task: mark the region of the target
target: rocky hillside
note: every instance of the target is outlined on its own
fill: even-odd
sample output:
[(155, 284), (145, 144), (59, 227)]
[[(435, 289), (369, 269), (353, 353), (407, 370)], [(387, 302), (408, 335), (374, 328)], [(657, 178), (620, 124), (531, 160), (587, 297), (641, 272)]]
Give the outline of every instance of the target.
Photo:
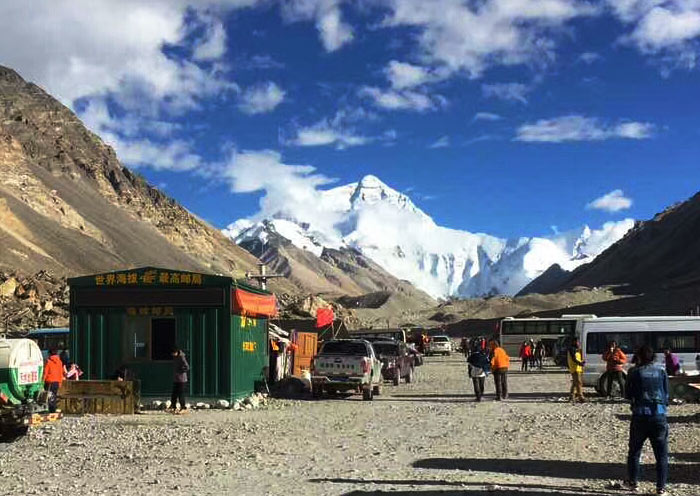
[(0, 214), (0, 267), (31, 273), (47, 268), (60, 275), (86, 273), (140, 265), (155, 265), (242, 275), (243, 271), (255, 268), (256, 259), (244, 250), (235, 246), (218, 231), (191, 214), (176, 202), (148, 184), (140, 177), (121, 165), (113, 150), (87, 129), (73, 113), (37, 86), (26, 82), (12, 70), (0, 67)]
[(637, 294), (661, 291), (692, 289), (700, 290), (700, 206), (700, 192), (688, 200), (667, 209), (648, 221), (640, 222), (619, 241), (607, 249), (592, 262), (569, 273), (554, 268), (550, 269), (524, 289), (521, 293), (554, 293), (579, 287), (615, 286), (618, 294)]

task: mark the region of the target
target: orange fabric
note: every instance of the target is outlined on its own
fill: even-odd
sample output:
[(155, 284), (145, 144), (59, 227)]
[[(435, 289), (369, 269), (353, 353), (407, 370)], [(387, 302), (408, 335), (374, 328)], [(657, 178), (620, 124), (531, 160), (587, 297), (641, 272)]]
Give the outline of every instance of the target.
[(607, 351), (603, 354), (602, 358), (607, 362), (606, 371), (623, 371), (623, 366), (627, 361), (627, 356), (620, 348), (616, 348), (613, 352)]
[(243, 315), (272, 317), (277, 315), (277, 303), (275, 295), (262, 295), (249, 292), (236, 288), (233, 292), (233, 302), (235, 311)]
[(491, 366), (492, 370), (496, 369), (505, 368), (509, 368), (510, 362), (510, 358), (502, 347), (495, 347), (493, 350), (493, 356), (491, 360)]
[(51, 355), (48, 359), (45, 365), (44, 370), (44, 375), (43, 379), (45, 383), (48, 382), (56, 382), (60, 384), (63, 380), (63, 371), (64, 369), (63, 364), (58, 355)]

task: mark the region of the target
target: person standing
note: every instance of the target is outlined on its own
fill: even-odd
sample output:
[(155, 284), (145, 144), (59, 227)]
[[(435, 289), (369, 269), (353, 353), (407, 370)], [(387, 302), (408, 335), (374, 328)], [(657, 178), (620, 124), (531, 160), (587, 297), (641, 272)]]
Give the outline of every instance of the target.
[(179, 413), (185, 413), (187, 409), (185, 399), (185, 390), (188, 380), (189, 365), (186, 359), (184, 352), (178, 348), (174, 348), (172, 352), (173, 360), (173, 387), (171, 399), (171, 408), (174, 414), (176, 411), (176, 402), (179, 401), (180, 408)]
[(472, 380), (476, 401), (480, 402), (483, 395), (485, 379), (490, 367), (489, 359), (485, 352), (481, 350), (480, 346), (475, 341), (468, 359), (468, 368), (469, 376)]
[(611, 400), (612, 396), (612, 386), (613, 380), (617, 382), (620, 389), (621, 396), (625, 398), (625, 388), (624, 384), (625, 378), (623, 370), (623, 366), (627, 361), (627, 357), (624, 352), (620, 349), (616, 342), (612, 341), (609, 346), (607, 351), (603, 353), (602, 358), (606, 363), (607, 384), (606, 385), (606, 397)]
[(49, 412), (52, 413), (56, 412), (58, 399), (58, 390), (64, 378), (64, 366), (58, 354), (56, 349), (50, 349), (48, 358), (44, 368), (43, 378), (45, 390), (49, 392), (48, 405)]
[(499, 401), (508, 397), (507, 375), (510, 363), (510, 358), (497, 340), (491, 340), (490, 343), (492, 359), (491, 360), (491, 368), (494, 378), (496, 393), (496, 401)]
[(543, 370), (543, 364), (546, 352), (544, 344), (542, 340), (539, 340), (536, 345), (535, 354), (535, 358), (536, 364), (539, 370)]
[(585, 362), (582, 357), (582, 353), (580, 341), (575, 338), (567, 353), (567, 362), (569, 371), (572, 379), (572, 383), (570, 392), (571, 396), (571, 402), (574, 403), (577, 401), (584, 402), (585, 400), (582, 389), (583, 388), (582, 377), (583, 369)]
[(663, 351), (665, 359), (665, 369), (668, 376), (674, 376), (679, 374), (681, 369), (680, 362), (678, 356), (672, 353), (670, 347), (665, 347), (664, 351)]
[(528, 367), (529, 361), (530, 346), (527, 340), (522, 343), (520, 348), (519, 355), (521, 362), (521, 371), (527, 371)]
[(667, 494), (666, 485), (668, 474), (668, 448), (669, 428), (666, 415), (669, 402), (668, 377), (665, 370), (654, 365), (654, 350), (648, 345), (643, 345), (638, 352), (638, 365), (629, 371), (625, 396), (631, 402), (632, 416), (630, 427), (628, 457), (627, 461), (628, 477), (624, 484), (630, 489), (637, 490), (640, 469), (639, 465), (641, 452), (645, 441), (649, 439), (656, 461), (656, 494), (662, 495)]

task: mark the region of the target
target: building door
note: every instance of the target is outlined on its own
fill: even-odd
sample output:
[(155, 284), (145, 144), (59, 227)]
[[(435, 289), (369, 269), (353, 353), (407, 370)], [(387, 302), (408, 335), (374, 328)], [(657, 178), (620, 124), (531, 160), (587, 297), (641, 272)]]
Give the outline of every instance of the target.
[(302, 370), (310, 370), (311, 366), (311, 362), (317, 351), (318, 335), (315, 333), (297, 333), (297, 338), (296, 342), (297, 348), (294, 353), (294, 364), (293, 375), (300, 377), (302, 373)]

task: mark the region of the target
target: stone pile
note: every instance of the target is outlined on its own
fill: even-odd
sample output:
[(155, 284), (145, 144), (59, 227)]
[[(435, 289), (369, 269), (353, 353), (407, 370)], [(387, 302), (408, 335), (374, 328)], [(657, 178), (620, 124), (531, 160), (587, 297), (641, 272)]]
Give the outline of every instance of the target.
[(0, 272), (0, 333), (5, 333), (11, 336), (22, 336), (29, 330), (35, 328), (67, 327), (69, 319), (69, 291), (66, 279), (53, 276), (50, 272), (41, 271), (29, 276), (18, 273)]
[[(255, 393), (254, 394), (241, 400), (230, 402), (226, 400), (219, 400), (212, 402), (197, 402), (193, 404), (187, 402), (187, 408), (194, 410), (207, 410), (211, 409), (224, 410), (234, 410), (236, 411), (257, 409), (268, 405), (269, 401), (268, 393)], [(149, 411), (166, 410), (170, 408), (171, 404), (170, 400), (154, 400), (148, 403), (140, 405), (140, 410), (145, 411)]]

